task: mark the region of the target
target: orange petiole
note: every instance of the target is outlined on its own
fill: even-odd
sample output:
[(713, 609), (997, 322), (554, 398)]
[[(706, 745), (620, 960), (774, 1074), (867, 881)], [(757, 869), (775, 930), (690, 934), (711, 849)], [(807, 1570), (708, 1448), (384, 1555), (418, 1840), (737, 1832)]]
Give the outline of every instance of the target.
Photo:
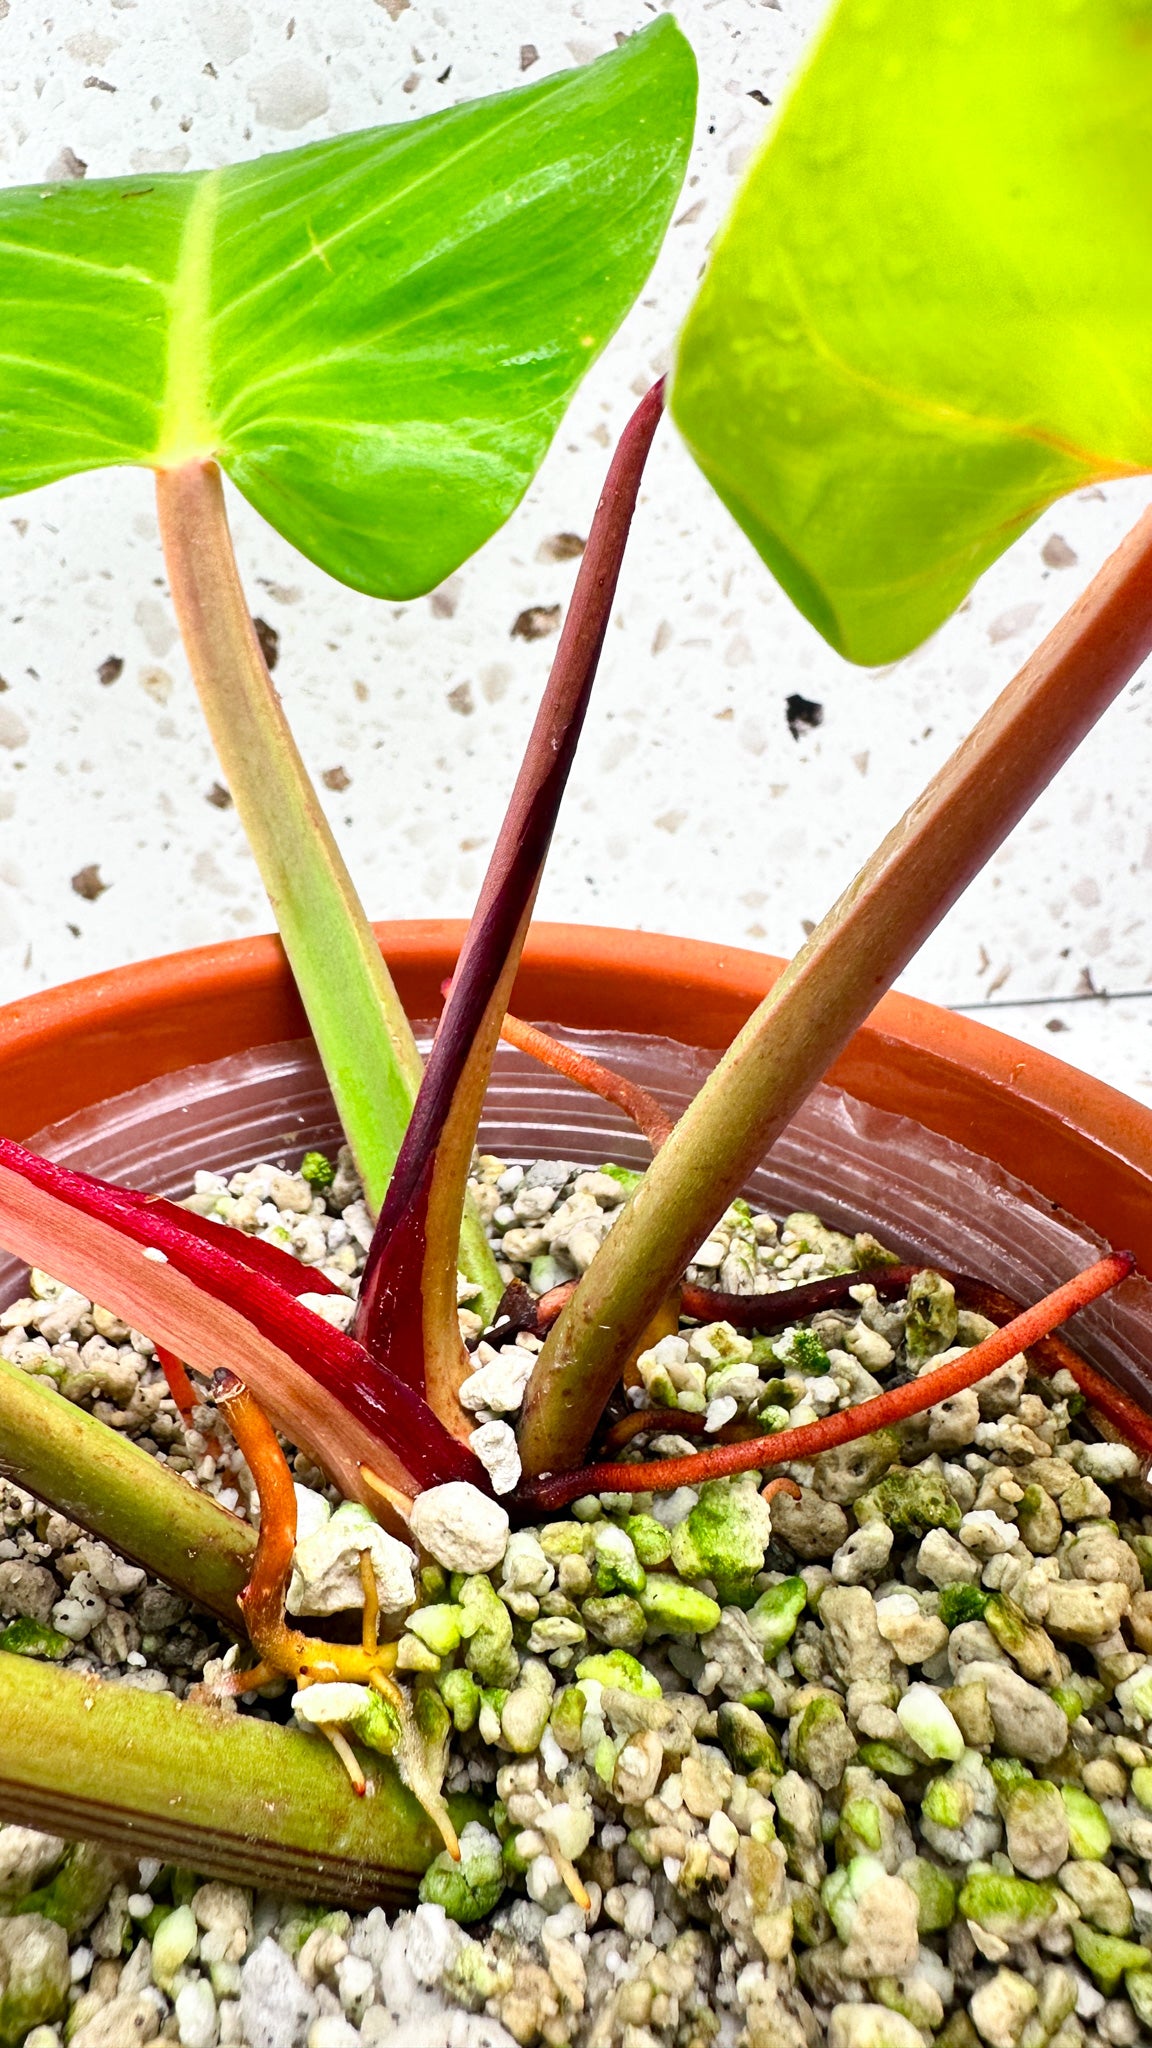
[(622, 1110), (645, 1136), (656, 1154), (671, 1132), (675, 1123), (654, 1096), (640, 1085), (606, 1067), (588, 1055), (555, 1039), (537, 1027), (506, 1013), (501, 1028), (501, 1036), (508, 1042)]
[[(396, 1645), (376, 1643), (379, 1610), (374, 1577), (361, 1556), (361, 1573), (365, 1591), (364, 1637), (361, 1646), (337, 1644), (310, 1637), (285, 1623), (285, 1605), (296, 1542), (296, 1501), (290, 1468), (272, 1426), (244, 1383), (233, 1373), (221, 1370), (214, 1375), (213, 1392), (252, 1474), (260, 1504), (260, 1525), (256, 1554), (250, 1577), (240, 1597), (240, 1608), (260, 1661), (253, 1671), (230, 1674), (228, 1690), (244, 1692), (277, 1676), (288, 1676), (305, 1685), (335, 1678), (363, 1685), (394, 1668)], [(371, 1610), (367, 1596), (371, 1582)]]

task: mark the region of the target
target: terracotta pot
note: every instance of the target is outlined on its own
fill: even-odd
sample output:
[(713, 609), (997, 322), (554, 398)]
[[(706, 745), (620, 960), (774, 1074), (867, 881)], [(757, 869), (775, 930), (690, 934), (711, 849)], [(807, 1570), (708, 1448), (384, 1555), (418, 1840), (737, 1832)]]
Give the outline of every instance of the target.
[[(1047, 1055), (973, 1021), (904, 996), (888, 995), (827, 1077), (867, 1104), (905, 1115), (995, 1161), (1118, 1245), (1130, 1246), (1144, 1272), (1152, 1271), (1152, 1111)], [(0, 1130), (16, 1138), (167, 1072), (303, 1034), (306, 1025), (279, 942), (267, 937), (195, 949), (95, 976), (0, 1008)], [(783, 968), (779, 959), (739, 949), (615, 929), (540, 924), (530, 934), (513, 1002), (519, 1013), (586, 1028), (649, 1032), (713, 1048), (726, 1045)], [(435, 1015), (441, 982), (454, 964), (465, 926), (456, 921), (414, 921), (377, 925), (381, 944), (410, 1015)]]

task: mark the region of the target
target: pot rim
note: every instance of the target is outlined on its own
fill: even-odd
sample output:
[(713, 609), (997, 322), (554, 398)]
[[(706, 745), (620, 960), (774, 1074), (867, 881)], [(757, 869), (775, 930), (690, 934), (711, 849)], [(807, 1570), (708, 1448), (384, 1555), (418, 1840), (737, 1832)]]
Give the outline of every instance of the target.
[[(1152, 1111), (1094, 1077), (984, 1024), (909, 995), (885, 995), (825, 1078), (873, 1106), (908, 1116), (998, 1162), (1115, 1243), (1132, 1247), (1143, 1270), (1152, 1273)], [(306, 1035), (307, 1025), (281, 944), (273, 935), (207, 945), (134, 963), (18, 999), (0, 1009), (0, 1129), (16, 1138), (164, 1073), (262, 1044)], [(714, 1048), (726, 1046), (783, 970), (780, 958), (738, 947), (617, 928), (542, 922), (530, 928), (512, 1005), (524, 1016), (589, 1028), (635, 1031)], [(378, 922), (375, 929), (409, 1015), (437, 1015), (440, 983), (453, 966), (467, 927), (463, 919)]]

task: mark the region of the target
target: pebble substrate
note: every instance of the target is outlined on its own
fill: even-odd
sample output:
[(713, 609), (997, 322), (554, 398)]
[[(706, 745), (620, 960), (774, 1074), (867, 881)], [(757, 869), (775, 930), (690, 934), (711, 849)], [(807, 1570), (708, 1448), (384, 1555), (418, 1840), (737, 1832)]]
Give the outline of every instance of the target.
[[(0, 1828), (0, 1960), (0, 2042), (108, 2048), (166, 2037), (192, 2048), (440, 2048), (818, 2048), (1120, 2048), (1152, 2037), (1152, 1541), (1135, 1454), (1090, 1432), (1069, 1377), (1035, 1378), (1022, 1358), (919, 1419), (792, 1469), (802, 1496), (763, 1503), (753, 1475), (662, 1495), (588, 1497), (562, 1519), (508, 1536), (502, 1511), (428, 1497), (399, 1662), (405, 1682), (436, 1688), (454, 1719), (445, 1789), (481, 1793), (494, 1824), (465, 1830), (461, 1865), (437, 1858), (413, 1913), (349, 1915), (147, 1863), (105, 1872), (72, 1934), (20, 1904), (102, 1857), (21, 1828)], [(866, 1286), (802, 1330), (749, 1339), (726, 1324), (685, 1326), (642, 1358), (632, 1404), (704, 1412), (708, 1431), (749, 1415), (780, 1428), (855, 1402), (976, 1342), (989, 1328), (930, 1273), (890, 1304)], [(217, 1668), (228, 1647), (213, 1622), (9, 1483), (0, 1494), (0, 1645), (178, 1696)], [(37, 1274), (28, 1297), (0, 1315), (0, 1349), (243, 1514), (251, 1503), (248, 1471), (207, 1408), (186, 1433), (145, 1338)], [(629, 1189), (630, 1174), (480, 1158), (472, 1184), (505, 1271), (542, 1292), (587, 1265)], [(371, 1226), (345, 1157), (330, 1180), (263, 1165), (229, 1179), (200, 1174), (189, 1204), (283, 1245), (354, 1294)], [(690, 1278), (734, 1292), (764, 1291), (875, 1263), (879, 1246), (795, 1215), (782, 1224), (736, 1203), (699, 1253)], [(538, 1341), (480, 1344), (466, 1398), (506, 1486), (510, 1433)], [(342, 1574), (321, 1474), (296, 1455), (307, 1519), (327, 1549), (311, 1580), (322, 1606)], [(700, 1448), (668, 1434), (630, 1447), (639, 1458)]]

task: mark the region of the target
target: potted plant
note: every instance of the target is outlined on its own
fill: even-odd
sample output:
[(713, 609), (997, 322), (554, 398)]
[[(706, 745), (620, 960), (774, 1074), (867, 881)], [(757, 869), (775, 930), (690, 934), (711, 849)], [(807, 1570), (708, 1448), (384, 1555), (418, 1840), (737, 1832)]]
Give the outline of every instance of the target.
[[(1078, 1987), (1020, 1953), (1039, 1936), (1149, 2018), (1152, 1956), (1099, 1885), (1055, 1872), (1140, 1848), (1141, 1744), (1101, 1751), (1101, 1704), (1139, 1734), (1152, 1714), (1136, 1521), (1076, 1551), (1114, 1505), (1095, 1478), (1137, 1482), (1152, 1441), (1146, 1410), (1052, 1335), (1069, 1316), (1128, 1277), (1132, 1254), (1110, 1251), (1026, 1310), (964, 1276), (898, 1263), (866, 1232), (852, 1243), (801, 1215), (771, 1257), (791, 1285), (703, 1289), (693, 1271), (718, 1224), (751, 1240), (736, 1202), (751, 1171), (935, 923), (1152, 647), (1152, 535), (1143, 521), (883, 845), (760, 1004), (673, 1129), (645, 1091), (507, 1016), (540, 875), (599, 657), (663, 388), (644, 396), (612, 461), (540, 711), (423, 1073), (405, 1017), (279, 711), (231, 558), (216, 459), (297, 544), (352, 584), (393, 595), (435, 584), (515, 502), (581, 368), (638, 288), (675, 198), (692, 104), (691, 55), (667, 17), (600, 64), (505, 100), (222, 173), (7, 197), (0, 236), (23, 339), (12, 379), (9, 489), (105, 459), (153, 464), (174, 603), (222, 764), (255, 849), (374, 1224), (358, 1295), (235, 1216), (214, 1186), (188, 1206), (93, 1179), (0, 1140), (0, 1240), (39, 1270), (21, 1332), (62, 1285), (110, 1331), (145, 1330), (190, 1427), (197, 1373), (255, 1491), (259, 1532), (19, 1365), (0, 1372), (11, 1462), (39, 1498), (213, 1613), (245, 1641), (188, 1701), (51, 1669), (43, 1634), (3, 1651), (7, 1811), (224, 1874), (350, 1902), (392, 1894), (433, 1856), (425, 1901), (476, 1922), (525, 1874), (558, 1994), (526, 2012), (487, 1951), (459, 1993), (559, 2045), (585, 1997), (549, 1947), (599, 1911), (592, 1779), (624, 1814), (633, 1856), (659, 1873), (684, 1999), (697, 1955), (674, 1912), (717, 1913), (756, 1978), (755, 2048), (798, 2048), (827, 2014), (836, 2048), (909, 2048), (940, 2027), (965, 1971), (983, 2040), (1056, 2039)], [(1070, 12), (1037, 56), (1035, 13), (844, 3), (744, 191), (681, 334), (672, 414), (725, 500), (812, 621), (857, 659), (891, 659), (933, 627), (1038, 505), (1079, 479), (1141, 462), (1129, 404), (1070, 370), (1050, 331), (1099, 336), (1113, 312), (1114, 243), (1141, 232), (1128, 199), (1132, 133), (1103, 145), (1061, 93), (1072, 72), (1108, 107), (1143, 63), (1129, 7)], [(626, 1107), (653, 1143), (650, 1169), (571, 1191), (614, 1216), (568, 1286), (506, 1290), (469, 1191), (477, 1119), (502, 1031)], [(215, 1944), (217, 1898), (147, 1903), (152, 1981), (173, 1994), (180, 2037), (210, 2039), (225, 2004), (251, 2033), (274, 1985), (290, 2006), (279, 2039), (299, 2038), (314, 2010), (266, 1945), (216, 1984), (184, 1967)], [(25, 1977), (0, 2025), (56, 2015), (52, 1928), (85, 1926), (108, 1868), (80, 1851), (19, 1901)], [(512, 1346), (472, 1358), (458, 1316), (462, 1273), (475, 1334), (520, 1331), (518, 1399), (475, 1385)], [(1103, 225), (1091, 251), (1054, 221), (1052, 195), (1091, 162)], [(967, 1481), (929, 1449), (932, 1430), (1018, 1461), (1026, 1487), (974, 1447)], [(1121, 1443), (1075, 1453), (1069, 1400), (1087, 1398)], [(904, 1590), (877, 1602), (867, 1585), (912, 1536)], [(278, 1430), (340, 1499), (294, 1487)], [(503, 1848), (463, 1786), (496, 1781)], [(899, 203), (902, 245), (860, 276)], [(827, 1793), (839, 1866), (824, 1869), (819, 1789)], [(303, 1616), (352, 1612), (357, 1632), (312, 1631)], [(955, 167), (980, 148), (981, 175), (954, 204)], [(794, 1565), (769, 1562), (773, 1497)], [(969, 1399), (996, 1374), (1001, 1391), (978, 1426)], [(1028, 116), (1009, 133), (987, 77)], [(481, 1164), (476, 1200), (516, 1190)], [(332, 1162), (309, 1157), (303, 1183), (332, 1187)], [(1025, 1393), (1024, 1350), (1056, 1394)], [(326, 1195), (291, 1190), (320, 1229)], [(847, 124), (851, 164), (819, 140)], [(1075, 1593), (1033, 1563), (1059, 1554)], [(689, 1681), (674, 1708), (655, 1672)]]

